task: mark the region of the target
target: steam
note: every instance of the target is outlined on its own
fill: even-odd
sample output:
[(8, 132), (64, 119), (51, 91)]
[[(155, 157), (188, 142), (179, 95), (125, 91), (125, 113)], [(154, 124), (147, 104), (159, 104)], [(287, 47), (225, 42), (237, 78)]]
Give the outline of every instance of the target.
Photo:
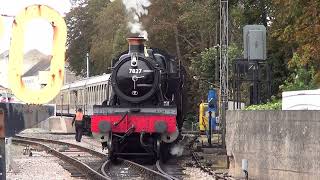
[[(131, 33), (138, 34), (146, 39), (148, 39), (148, 34), (146, 30), (144, 28), (141, 22), (140, 23), (140, 18), (144, 15), (148, 15), (148, 9), (147, 9), (151, 4), (150, 0), (122, 0), (122, 2), (126, 8), (126, 11), (129, 17), (128, 28), (129, 28)], [(112, 2), (116, 0), (110, 0)]]
[(184, 148), (184, 146), (177, 144), (173, 146), (170, 151), (171, 155), (180, 156), (184, 155), (183, 154)]

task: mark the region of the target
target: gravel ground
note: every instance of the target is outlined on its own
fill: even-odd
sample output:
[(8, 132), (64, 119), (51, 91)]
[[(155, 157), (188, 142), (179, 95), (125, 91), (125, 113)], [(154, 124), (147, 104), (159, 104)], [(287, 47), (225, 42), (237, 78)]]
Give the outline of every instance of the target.
[[(24, 146), (11, 145), (10, 150), (11, 157), (10, 170), (7, 170), (7, 179), (10, 180), (74, 180), (79, 178), (73, 178), (69, 172), (63, 168), (60, 164), (65, 163), (57, 158), (43, 151), (37, 152), (36, 150), (32, 151), (33, 155), (30, 157), (27, 155), (23, 155)], [(42, 129), (34, 128), (36, 129), (27, 129), (18, 135), (30, 137), (43, 138), (62, 141), (75, 144), (102, 152), (101, 143), (95, 139), (83, 135), (82, 142), (75, 142), (75, 135), (61, 135), (51, 134), (47, 131)], [(104, 152), (107, 153), (106, 149)]]
[(57, 158), (53, 156), (42, 151), (41, 152), (31, 151), (34, 153), (31, 157), (27, 155), (23, 155), (23, 151), (24, 147), (23, 146), (11, 145), (10, 151), (12, 159), (11, 160), (11, 167), (7, 174), (7, 179), (10, 180), (75, 180), (70, 175), (70, 173), (60, 166), (61, 161)]
[(214, 180), (214, 178), (210, 175), (209, 174), (202, 171), (198, 168), (192, 167), (185, 167), (185, 170), (183, 172), (188, 176), (184, 179), (187, 180)]

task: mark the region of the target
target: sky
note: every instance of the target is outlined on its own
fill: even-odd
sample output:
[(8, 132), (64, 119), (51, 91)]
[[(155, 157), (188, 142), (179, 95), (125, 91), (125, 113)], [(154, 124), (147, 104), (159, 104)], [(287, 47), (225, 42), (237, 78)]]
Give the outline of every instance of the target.
[[(53, 33), (51, 25), (45, 20), (41, 19), (32, 20), (28, 25), (26, 29), (25, 36), (25, 43), (24, 52), (28, 52), (28, 51), (33, 49), (37, 49), (43, 53), (49, 55), (51, 54), (52, 43)], [(0, 15), (4, 15), (13, 16), (17, 15), (22, 9), (28, 6), (35, 4), (40, 4), (47, 5), (51, 7), (57, 11), (63, 16), (70, 11), (71, 5), (70, 0), (0, 0)], [(0, 54), (5, 51), (9, 49), (10, 46), (11, 28), (14, 17), (4, 17), (4, 32), (3, 36), (0, 40)]]

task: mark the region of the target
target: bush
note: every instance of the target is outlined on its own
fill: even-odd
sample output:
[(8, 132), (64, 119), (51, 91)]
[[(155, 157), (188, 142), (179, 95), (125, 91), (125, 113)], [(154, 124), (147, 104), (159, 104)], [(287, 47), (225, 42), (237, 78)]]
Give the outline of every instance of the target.
[(265, 104), (253, 105), (246, 107), (245, 110), (281, 110), (282, 106), (282, 104), (281, 100), (274, 100)]

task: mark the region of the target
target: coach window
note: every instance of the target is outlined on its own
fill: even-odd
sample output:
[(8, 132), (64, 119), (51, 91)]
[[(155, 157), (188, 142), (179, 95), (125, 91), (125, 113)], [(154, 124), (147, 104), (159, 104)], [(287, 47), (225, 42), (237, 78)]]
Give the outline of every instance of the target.
[(102, 98), (101, 95), (102, 97), (101, 91), (102, 93), (102, 89), (101, 85), (97, 86), (99, 87), (99, 93), (98, 100), (98, 104), (100, 104)]
[(80, 102), (81, 100), (81, 105), (82, 107), (84, 103), (83, 102), (84, 92), (83, 94), (83, 89), (81, 89), (81, 97)]
[(97, 89), (98, 86), (94, 86), (94, 104), (96, 104), (97, 100), (98, 87)]
[(85, 92), (86, 100), (86, 104), (88, 104), (89, 98), (89, 87), (86, 87), (86, 94)]
[(101, 94), (102, 99), (101, 100), (101, 105), (104, 100), (105, 99), (104, 94), (105, 89), (104, 84), (101, 85), (102, 89)]
[(68, 95), (68, 104), (70, 108), (71, 100), (71, 96), (70, 98), (71, 94), (70, 91), (67, 91)]
[(97, 104), (99, 92), (99, 86), (97, 85), (93, 88), (95, 89), (94, 93), (95, 91), (94, 96), (94, 104)]
[(85, 97), (84, 88), (81, 89), (82, 93), (82, 99), (81, 97), (82, 105), (82, 106), (84, 110), (85, 100), (84, 102), (85, 98), (84, 100)]
[(101, 100), (101, 93), (102, 89), (101, 91), (101, 85), (98, 85), (98, 93), (99, 91), (98, 96), (97, 104), (100, 104)]
[(81, 92), (82, 94), (81, 89), (79, 89), (78, 92), (78, 105), (80, 108), (81, 104), (81, 96), (82, 98)]
[(90, 105), (90, 87), (87, 87), (87, 104)]
[(104, 84), (102, 84), (101, 87), (101, 99), (100, 104), (102, 104), (102, 102), (103, 102), (105, 97), (104, 96)]
[(90, 100), (91, 99), (90, 94), (91, 96), (90, 91), (90, 87), (88, 87), (88, 104), (91, 105)]
[(96, 98), (95, 104), (98, 104), (99, 100), (100, 89), (98, 84), (96, 87), (96, 96), (95, 94)]
[(102, 84), (102, 93), (101, 91), (102, 96), (101, 105), (102, 103), (105, 99), (105, 92), (104, 94), (105, 90), (105, 86), (106, 85)]
[(78, 89), (78, 94), (77, 103), (78, 107), (76, 108), (81, 107), (82, 102), (81, 104), (82, 94), (81, 89)]
[(96, 100), (95, 104), (98, 104), (100, 101), (100, 85), (98, 85), (96, 86), (97, 90)]
[(89, 106), (90, 104), (90, 87), (88, 87), (87, 96), (88, 97), (87, 102)]
[(108, 87), (109, 80), (105, 86), (106, 86), (105, 96), (106, 94), (106, 100), (109, 100), (109, 85)]
[(89, 92), (90, 96), (89, 94), (90, 97), (89, 104), (92, 105), (92, 86), (90, 86), (90, 91), (89, 89), (90, 94)]
[(91, 105), (93, 105), (94, 101), (94, 86), (92, 86), (91, 89)]

